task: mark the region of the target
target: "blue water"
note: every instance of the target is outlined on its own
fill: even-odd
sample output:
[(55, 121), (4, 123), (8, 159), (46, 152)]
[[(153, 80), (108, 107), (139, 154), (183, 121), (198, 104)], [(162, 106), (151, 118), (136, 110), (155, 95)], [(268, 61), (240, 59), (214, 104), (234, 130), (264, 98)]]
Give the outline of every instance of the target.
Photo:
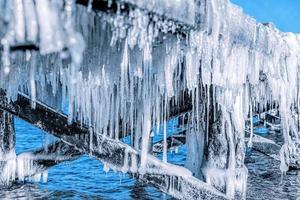
[[(57, 165), (49, 169), (48, 183), (38, 183), (26, 182), (25, 184), (15, 185), (9, 189), (0, 189), (0, 199), (102, 199), (109, 200), (146, 199), (163, 200), (172, 198), (153, 187), (140, 184), (134, 179), (125, 174), (110, 171), (107, 173), (103, 171), (103, 165), (98, 161), (87, 156), (83, 156), (76, 160)], [(300, 171), (296, 171), (288, 172), (281, 183), (281, 174), (279, 170), (279, 162), (272, 159), (253, 150), (247, 155), (246, 164), (249, 171), (247, 199), (265, 199), (280, 200), (284, 199), (289, 200), (298, 200), (300, 196)], [(34, 150), (52, 142), (55, 138), (44, 133), (21, 120), (15, 119), (16, 135), (16, 149), (17, 153)], [(186, 148), (185, 145), (179, 147), (177, 153), (168, 152), (168, 161), (175, 164), (184, 165)], [(177, 130), (174, 126), (174, 122), (168, 123), (168, 134), (173, 131), (174, 134)], [(268, 135), (275, 141), (280, 139), (280, 133)], [(155, 136), (155, 140), (159, 140), (163, 135)], [(157, 157), (162, 158), (161, 153)]]
[[(98, 161), (87, 156), (81, 156), (78, 160), (72, 161), (56, 165), (48, 170), (48, 183), (34, 183), (28, 182), (23, 185), (18, 185), (0, 192), (0, 199), (107, 199), (111, 200), (138, 199), (171, 199), (171, 197), (161, 192), (154, 187), (142, 185), (126, 174), (118, 173), (111, 171), (107, 173), (103, 171), (103, 165)], [(31, 151), (41, 147), (52, 142), (57, 139), (47, 134), (25, 122), (15, 118), (16, 138), (16, 150), (18, 154), (25, 151)], [(178, 153), (174, 153), (168, 152), (168, 158), (170, 162), (182, 165), (184, 164), (185, 146), (183, 146), (178, 149)], [(168, 133), (174, 130), (174, 120), (168, 124)], [(155, 136), (156, 139), (163, 136)], [(157, 156), (161, 158), (161, 154)]]

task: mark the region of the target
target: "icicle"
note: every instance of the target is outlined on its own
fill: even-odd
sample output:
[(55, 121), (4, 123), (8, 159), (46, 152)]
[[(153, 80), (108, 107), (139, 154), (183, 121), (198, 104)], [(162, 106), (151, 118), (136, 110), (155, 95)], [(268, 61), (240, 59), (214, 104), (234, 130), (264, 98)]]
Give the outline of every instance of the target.
[[(57, 11), (54, 7), (49, 0), (40, 0), (35, 2), (37, 15), (38, 17), (39, 30), (40, 48), (40, 53), (43, 54), (60, 51), (63, 49), (64, 45), (62, 33), (62, 27), (60, 27), (59, 18)], [(44, 19), (52, 19), (45, 23)]]
[(108, 173), (110, 169), (108, 165), (105, 163), (103, 163), (103, 171), (107, 173)]
[(208, 143), (209, 128), (210, 118), (210, 101), (211, 103), (210, 94), (210, 87), (214, 87), (215, 86), (208, 85), (207, 84), (205, 89), (206, 89), (207, 104), (206, 109), (207, 109), (206, 112), (207, 113), (206, 118), (206, 143)]
[(33, 0), (23, 0), (24, 4), (25, 15), (26, 23), (26, 38), (29, 42), (33, 42), (34, 44), (37, 40), (38, 34), (38, 25), (36, 13)]
[[(88, 9), (75, 5), (75, 0), (65, 0), (64, 4), (48, 0), (14, 0), (12, 16), (15, 22), (11, 22), (1, 41), (3, 48), (1, 69), (5, 75), (1, 77), (1, 88), (7, 91), (8, 99), (16, 98), (18, 89), (30, 93), (33, 107), (42, 94), (54, 101), (53, 94), (62, 93), (63, 103), (68, 102), (68, 123), (79, 120), (82, 124), (91, 128), (90, 143), (90, 151), (94, 148), (96, 133), (119, 140), (120, 132), (131, 133), (131, 144), (137, 149), (141, 150), (141, 172), (147, 172), (147, 161), (152, 157), (148, 155), (150, 133), (156, 130), (152, 127), (163, 127), (163, 161), (167, 163), (167, 121), (169, 102), (172, 98), (172, 106), (177, 107), (184, 90), (189, 90), (193, 106), (193, 112), (189, 118), (187, 135), (188, 155), (186, 164), (197, 177), (202, 177), (201, 170), (203, 155), (203, 148), (208, 145), (212, 146), (204, 175), (208, 183), (217, 187), (224, 186), (228, 195), (232, 197), (236, 191), (245, 192), (247, 174), (243, 164), (244, 154), (244, 121), (250, 110), (251, 134), (248, 145), (251, 146), (253, 131), (252, 112), (258, 108), (258, 101), (262, 107), (275, 102), (279, 104), (285, 140), (281, 153), (281, 171), (287, 171), (292, 154), (296, 152), (295, 145), (299, 141), (296, 124), (291, 107), (300, 102), (297, 97), (299, 66), (299, 35), (282, 33), (272, 26), (256, 23), (254, 19), (244, 15), (241, 9), (224, 0), (206, 1), (197, 8), (197, 12), (186, 13), (179, 1), (171, 3), (179, 17), (183, 13), (197, 15), (198, 23), (195, 30), (186, 32), (187, 37), (185, 42), (180, 35), (175, 36), (174, 30), (178, 28), (172, 22), (162, 21), (138, 8), (122, 13), (120, 3), (116, 14), (91, 12), (93, 0), (88, 0)], [(38, 42), (42, 56), (38, 54), (32, 56), (30, 62), (30, 70), (24, 69), (28, 61), (23, 53), (11, 55), (10, 48), (23, 41)], [(139, 171), (136, 157), (129, 157), (126, 152), (124, 159), (131, 160), (131, 166), (124, 162), (123, 171)], [(24, 178), (26, 169), (30, 170), (30, 163), (24, 160), (18, 160), (19, 177)], [(219, 142), (218, 151), (213, 153), (214, 142)], [(164, 1), (153, 8), (163, 12), (165, 8), (160, 8)], [(138, 3), (148, 8), (147, 0)], [(246, 84), (255, 89), (247, 92)], [(15, 174), (7, 167), (8, 174)], [(107, 163), (103, 169), (109, 170)], [(219, 111), (223, 112), (219, 120)], [(12, 152), (11, 159), (16, 159)], [(43, 23), (49, 18), (49, 23)]]
[(87, 11), (90, 13), (92, 10), (93, 0), (89, 0), (88, 3)]
[(42, 176), (42, 181), (43, 183), (47, 183), (48, 179), (48, 170), (44, 170), (46, 171), (43, 171)]
[(5, 75), (8, 75), (10, 71), (10, 47), (9, 42), (7, 38), (3, 38), (1, 41), (2, 47), (3, 45), (2, 61), (3, 71)]
[(145, 82), (143, 98), (144, 107), (143, 110), (143, 128), (141, 150), (141, 169), (145, 168), (147, 163), (146, 164), (147, 159), (148, 149), (149, 138), (151, 130), (151, 104), (150, 99), (151, 101), (150, 90), (151, 85), (150, 87), (151, 82), (150, 78), (151, 78), (150, 70), (152, 66), (152, 59), (150, 46), (146, 46), (144, 50), (144, 76)]
[(31, 106), (34, 110), (36, 106), (36, 90), (35, 75), (36, 59), (35, 55), (33, 55), (31, 56), (30, 69), (30, 86), (31, 102)]
[(14, 0), (14, 9), (15, 27), (15, 34), (16, 42), (21, 44), (25, 42), (25, 22), (23, 1), (21, 0)]
[(167, 162), (167, 120), (165, 119), (163, 123), (163, 162)]
[(250, 99), (250, 104), (248, 105), (250, 105), (249, 109), (250, 113), (249, 116), (250, 114), (250, 133), (249, 140), (247, 146), (250, 148), (252, 148), (253, 131), (253, 120), (252, 107), (252, 103)]

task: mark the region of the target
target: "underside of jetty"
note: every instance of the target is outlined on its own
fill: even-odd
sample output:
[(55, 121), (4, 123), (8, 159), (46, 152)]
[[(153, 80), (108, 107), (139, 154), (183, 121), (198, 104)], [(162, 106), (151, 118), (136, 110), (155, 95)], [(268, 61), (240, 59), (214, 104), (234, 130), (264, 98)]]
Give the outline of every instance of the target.
[[(117, 172), (127, 173), (138, 181), (153, 186), (177, 199), (246, 199), (248, 171), (244, 162), (247, 149), (254, 149), (280, 162), (280, 169), (283, 173), (300, 166), (299, 144), (299, 104), (300, 36), (292, 33), (282, 33), (271, 24), (259, 24), (228, 0), (17, 0), (0, 0), (0, 71), (0, 186), (8, 187), (17, 182), (34, 179), (55, 165), (87, 155), (102, 162), (104, 166)], [(15, 153), (15, 116), (56, 137), (56, 141), (32, 152)], [(280, 145), (271, 140), (257, 135), (253, 130), (252, 115), (266, 113), (278, 124), (282, 140)], [(168, 162), (167, 153), (175, 145), (187, 145), (185, 166), (179, 166)], [(171, 136), (167, 134), (167, 122), (175, 118), (179, 120), (182, 131)], [(161, 141), (153, 142), (152, 136), (162, 134)], [(271, 109), (278, 111), (275, 115), (269, 113)], [(157, 158), (156, 154), (162, 154), (162, 159)], [(123, 142), (125, 138), (130, 142)]]

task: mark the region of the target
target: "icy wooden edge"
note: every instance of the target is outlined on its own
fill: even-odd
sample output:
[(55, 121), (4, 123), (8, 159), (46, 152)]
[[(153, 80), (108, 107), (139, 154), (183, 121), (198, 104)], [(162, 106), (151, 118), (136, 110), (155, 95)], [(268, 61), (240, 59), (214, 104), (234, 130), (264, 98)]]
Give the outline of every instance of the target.
[[(116, 12), (118, 8), (118, 3), (122, 4), (121, 10), (124, 11), (134, 8), (138, 8), (146, 11), (147, 13), (159, 16), (166, 20), (170, 20), (178, 24), (192, 28), (196, 27), (195, 26), (195, 2), (192, 0), (179, 0), (175, 1), (171, 0), (92, 0), (92, 8), (95, 10), (107, 11), (111, 10)], [(88, 5), (90, 0), (76, 0), (76, 3), (84, 5)]]
[(195, 4), (194, 0), (175, 0), (177, 1), (171, 0), (118, 0), (121, 2), (126, 2), (135, 5), (140, 8), (154, 13), (158, 13), (160, 15), (166, 16), (166, 17), (183, 23), (192, 26), (194, 26), (195, 22)]

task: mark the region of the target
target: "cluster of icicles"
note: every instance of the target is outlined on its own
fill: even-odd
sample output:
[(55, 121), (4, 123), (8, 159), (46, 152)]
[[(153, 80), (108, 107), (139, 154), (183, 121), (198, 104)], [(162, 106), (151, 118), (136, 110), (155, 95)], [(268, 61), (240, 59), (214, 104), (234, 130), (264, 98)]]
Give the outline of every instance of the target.
[[(27, 12), (33, 5), (31, 0), (13, 0), (14, 13), (6, 14), (12, 18), (1, 41), (3, 47), (0, 85), (5, 88), (9, 97), (15, 99), (18, 91), (28, 94), (34, 103), (37, 99), (62, 110), (67, 106), (69, 121), (78, 120), (100, 134), (117, 139), (131, 132), (131, 145), (141, 151), (141, 159), (140, 168), (146, 168), (150, 134), (154, 126), (162, 127), (166, 136), (166, 125), (169, 115), (169, 105), (170, 99), (174, 103), (185, 90), (189, 91), (193, 104), (193, 112), (190, 120), (193, 124), (187, 139), (188, 152), (186, 165), (195, 175), (202, 174), (207, 182), (218, 188), (223, 184), (227, 195), (232, 198), (237, 190), (245, 195), (247, 171), (244, 165), (244, 138), (245, 121), (250, 113), (262, 109), (269, 104), (279, 106), (285, 143), (281, 152), (281, 171), (287, 171), (290, 158), (298, 142), (298, 128), (295, 119), (295, 112), (298, 116), (299, 92), (298, 82), (299, 66), (300, 38), (297, 34), (279, 32), (272, 24), (260, 24), (250, 17), (243, 14), (242, 10), (226, 0), (198, 0), (196, 10), (197, 28), (181, 34), (171, 32), (176, 30), (176, 24), (169, 21), (161, 21), (139, 9), (132, 9), (127, 13), (110, 14), (99, 12), (88, 12), (87, 7), (75, 6), (74, 1), (48, 0), (35, 1), (36, 16), (31, 16), (32, 12)], [(211, 136), (209, 130), (211, 116), (217, 118), (219, 112), (221, 117), (219, 140), (221, 144), (227, 144), (229, 154), (224, 155), (208, 152), (207, 158), (202, 161), (204, 146), (209, 145)], [(25, 40), (39, 44), (40, 52), (10, 52), (9, 47)], [(165, 144), (163, 154), (163, 161), (167, 162), (167, 149)], [(210, 104), (215, 108), (210, 111)], [(39, 21), (46, 19), (50, 22)]]
[(29, 153), (24, 153), (17, 156), (16, 155), (14, 151), (13, 150), (8, 153), (1, 155), (1, 160), (5, 161), (5, 164), (1, 165), (0, 183), (2, 187), (4, 185), (10, 186), (12, 182), (19, 181), (24, 181), (25, 179), (29, 181), (39, 182), (41, 181), (45, 183), (46, 181), (47, 183), (48, 175), (48, 171), (44, 169), (40, 169), (39, 166), (34, 164), (35, 157), (34, 157)]

